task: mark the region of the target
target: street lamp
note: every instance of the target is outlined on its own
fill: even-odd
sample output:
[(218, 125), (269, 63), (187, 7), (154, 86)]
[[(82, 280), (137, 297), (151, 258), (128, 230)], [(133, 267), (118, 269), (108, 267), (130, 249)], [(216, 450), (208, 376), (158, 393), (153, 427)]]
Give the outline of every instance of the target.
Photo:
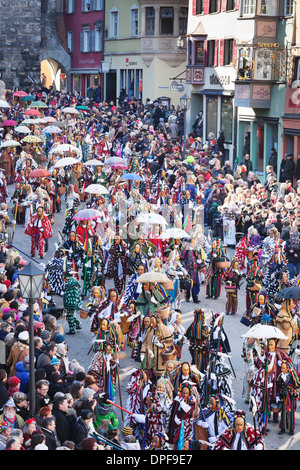
[(19, 285), (22, 297), (28, 300), (29, 308), (29, 396), (30, 416), (33, 417), (35, 412), (35, 374), (34, 351), (34, 332), (33, 309), (34, 300), (41, 298), (45, 274), (41, 269), (29, 262), (18, 274)]
[(186, 114), (190, 107), (191, 102), (191, 98), (186, 94), (180, 98), (180, 105), (181, 109), (184, 113), (184, 129), (183, 148), (183, 160), (185, 160), (186, 150)]

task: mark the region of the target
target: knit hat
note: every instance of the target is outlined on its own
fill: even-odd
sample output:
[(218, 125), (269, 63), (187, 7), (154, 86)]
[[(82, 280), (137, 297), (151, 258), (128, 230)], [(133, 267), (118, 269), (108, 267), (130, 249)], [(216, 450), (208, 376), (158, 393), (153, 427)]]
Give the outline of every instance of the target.
[(133, 433), (133, 429), (129, 426), (125, 426), (122, 430), (122, 435), (124, 436), (128, 435), (132, 435)]
[(8, 381), (8, 385), (12, 387), (16, 387), (17, 385), (21, 383), (21, 381), (18, 377), (14, 376), (13, 376), (11, 377), (10, 377)]
[(84, 388), (82, 391), (82, 399), (85, 400), (85, 399), (88, 400), (92, 398), (94, 396), (95, 392), (95, 391), (90, 388)]
[(1, 423), (0, 428), (0, 433), (4, 432), (6, 429), (13, 426), (12, 424), (5, 420)]
[(52, 361), (51, 359), (51, 365), (59, 365), (60, 363), (59, 359), (56, 358), (56, 357), (53, 357)]
[(29, 337), (29, 335), (28, 331), (24, 330), (26, 331), (21, 331), (23, 332), (19, 333), (18, 338), (20, 341), (28, 341)]
[(65, 342), (65, 337), (63, 335), (59, 334), (57, 335), (56, 335), (55, 339), (55, 343), (58, 344)]
[(41, 332), (40, 336), (42, 340), (46, 340), (50, 338), (51, 336), (51, 334), (49, 330), (45, 330)]

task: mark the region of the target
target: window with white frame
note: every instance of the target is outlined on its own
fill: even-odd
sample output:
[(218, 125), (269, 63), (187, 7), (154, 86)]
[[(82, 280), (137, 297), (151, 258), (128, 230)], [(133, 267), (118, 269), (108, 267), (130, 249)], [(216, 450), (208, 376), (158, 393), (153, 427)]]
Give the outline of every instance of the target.
[(67, 44), (69, 52), (72, 53), (74, 49), (74, 35), (73, 31), (68, 31), (67, 34)]
[(67, 14), (71, 14), (75, 12), (75, 0), (66, 0), (66, 12)]
[(83, 30), (81, 33), (81, 52), (90, 52), (90, 46), (91, 48), (90, 39), (90, 26), (85, 26), (84, 25)]
[(95, 10), (98, 11), (103, 10), (103, 0), (95, 0)]
[(130, 10), (130, 35), (136, 37), (139, 35), (139, 10), (137, 6), (135, 4)]
[(95, 41), (94, 50), (95, 52), (99, 52), (102, 51), (103, 32), (103, 31), (100, 25), (95, 25)]
[(284, 16), (292, 16), (294, 12), (293, 9), (294, 4), (294, 0), (284, 0)]
[(92, 0), (81, 0), (81, 6), (82, 12), (88, 12), (92, 10), (92, 6), (91, 4)]
[(172, 35), (174, 31), (174, 11), (173, 7), (161, 7), (160, 10), (160, 34), (163, 35)]
[(276, 16), (277, 14), (277, 0), (258, 0), (257, 5), (257, 15), (272, 16)]
[(119, 32), (119, 11), (116, 9), (114, 9), (110, 11), (110, 37), (113, 38), (118, 38)]
[(254, 0), (243, 0), (242, 11), (242, 16), (253, 16), (255, 13), (255, 9), (256, 1)]
[(154, 35), (155, 31), (155, 9), (152, 7), (146, 7), (146, 13), (145, 17), (146, 23), (146, 35)]

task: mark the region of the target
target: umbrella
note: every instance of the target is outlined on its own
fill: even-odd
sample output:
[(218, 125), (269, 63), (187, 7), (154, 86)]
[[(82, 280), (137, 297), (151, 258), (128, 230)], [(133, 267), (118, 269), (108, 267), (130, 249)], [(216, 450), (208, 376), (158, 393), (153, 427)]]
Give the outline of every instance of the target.
[(66, 127), (66, 123), (63, 121), (53, 121), (53, 125), (58, 126), (56, 127), (64, 128)]
[(28, 102), (36, 100), (35, 99), (35, 97), (31, 95), (27, 95), (22, 97), (21, 97), (20, 101), (24, 102)]
[(161, 234), (160, 238), (162, 239), (179, 238), (177, 239), (184, 238), (190, 238), (190, 235), (185, 231), (179, 228), (169, 228), (171, 229), (167, 229)]
[(78, 164), (78, 160), (76, 158), (72, 157), (65, 157), (67, 158), (62, 158), (62, 159), (57, 161), (54, 166), (56, 168), (67, 166), (71, 165)]
[(104, 194), (108, 194), (108, 190), (103, 186), (100, 184), (92, 184), (88, 186), (84, 191), (91, 194), (99, 194), (97, 195)]
[(124, 179), (131, 180), (143, 181), (143, 179), (140, 175), (132, 173), (127, 173), (129, 174), (122, 175), (123, 180)]
[(163, 273), (161, 273), (154, 271), (149, 271), (137, 277), (137, 279), (133, 282), (138, 283), (157, 282), (165, 282), (169, 281), (169, 279), (167, 275)]
[(72, 145), (68, 144), (62, 144), (60, 145), (59, 145), (50, 150), (50, 154), (55, 153), (63, 153), (76, 152), (77, 154), (81, 154), (81, 153), (80, 149)]
[(19, 146), (21, 145), (18, 141), (14, 140), (10, 139), (12, 140), (3, 141), (0, 147), (2, 148), (11, 147)]
[(146, 213), (138, 216), (137, 218), (140, 223), (159, 224), (163, 225), (167, 225), (167, 222), (165, 218), (159, 214), (153, 213)]
[(3, 126), (12, 127), (19, 125), (18, 124), (16, 121), (12, 120), (7, 120), (3, 122), (2, 123), (1, 125)]
[(67, 107), (63, 109), (62, 110), (63, 113), (72, 114), (79, 114), (79, 111), (75, 108), (69, 107)]
[(29, 109), (31, 108), (25, 110), (24, 115), (31, 116), (42, 116), (42, 115), (39, 111), (35, 109)]
[(35, 101), (30, 104), (30, 108), (48, 108), (47, 104), (41, 101)]
[(257, 324), (252, 327), (246, 333), (241, 336), (244, 338), (249, 338), (264, 339), (273, 338), (284, 339), (288, 339), (282, 332), (280, 329), (274, 326), (261, 324)]
[(89, 165), (94, 166), (100, 166), (104, 164), (99, 160), (95, 159), (93, 159), (86, 161), (84, 164), (84, 165), (89, 166)]
[(43, 168), (38, 168), (34, 170), (29, 173), (28, 178), (41, 178), (51, 176), (51, 173), (47, 170)]
[(84, 106), (77, 106), (76, 109), (86, 111), (90, 111), (90, 109), (88, 107)]
[(62, 129), (56, 126), (52, 126), (54, 125), (50, 126), (46, 126), (43, 130), (42, 128), (42, 133), (47, 134), (57, 134), (62, 132)]
[(102, 217), (102, 215), (100, 212), (100, 211), (93, 209), (83, 209), (79, 211), (73, 216), (73, 219), (78, 221), (85, 220), (94, 220), (100, 217)]
[(42, 119), (44, 123), (53, 123), (57, 120), (55, 118), (50, 116), (47, 116)]
[(277, 293), (276, 294), (276, 298), (279, 299), (283, 300), (288, 299), (293, 299), (295, 300), (300, 299), (300, 287), (294, 286), (283, 289)]
[(113, 170), (119, 169), (124, 170), (126, 169), (126, 170), (128, 169), (127, 166), (121, 163), (115, 163), (117, 164), (112, 164), (111, 167)]
[(28, 135), (30, 136), (26, 136), (23, 140), (23, 142), (30, 143), (34, 143), (43, 142), (43, 138), (42, 140), (40, 137), (33, 135)]
[(0, 108), (10, 108), (11, 106), (4, 100), (0, 99)]
[(28, 96), (26, 95), (28, 94), (23, 91), (17, 91), (13, 93), (13, 96), (22, 98), (23, 97)]
[(116, 164), (119, 163), (124, 164), (125, 162), (123, 161), (125, 160), (120, 157), (110, 157), (104, 161), (104, 165)]
[(21, 125), (37, 125), (43, 122), (42, 121), (42, 120), (38, 118), (35, 119), (27, 118), (25, 119), (21, 122)]
[(27, 134), (31, 133), (31, 131), (28, 127), (24, 125), (21, 125), (15, 128), (15, 132), (23, 134)]

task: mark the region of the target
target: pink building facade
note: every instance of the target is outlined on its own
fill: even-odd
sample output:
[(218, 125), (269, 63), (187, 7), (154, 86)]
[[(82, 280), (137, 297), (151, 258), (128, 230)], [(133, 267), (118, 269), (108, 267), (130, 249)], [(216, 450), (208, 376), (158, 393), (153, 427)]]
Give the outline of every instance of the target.
[[(96, 90), (100, 86), (102, 100), (103, 84), (102, 66), (104, 47), (104, 33), (105, 29), (104, 24), (104, 17), (105, 0), (64, 0), (64, 20), (67, 39), (68, 50), (71, 57), (70, 86), (73, 92), (78, 92), (84, 97), (91, 97)], [(99, 97), (99, 88), (96, 95)]]

